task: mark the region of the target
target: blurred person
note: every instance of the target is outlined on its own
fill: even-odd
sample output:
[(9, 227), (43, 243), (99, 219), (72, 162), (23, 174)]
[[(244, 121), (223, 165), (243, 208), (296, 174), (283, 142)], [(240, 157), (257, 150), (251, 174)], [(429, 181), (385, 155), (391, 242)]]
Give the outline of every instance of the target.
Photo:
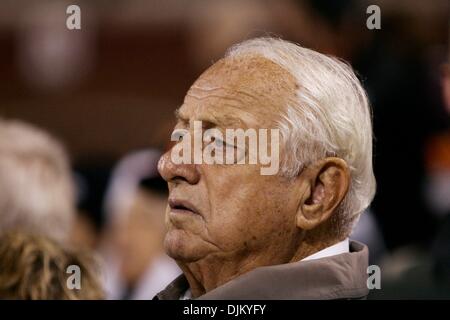
[[(175, 128), (184, 132), (178, 143), (191, 143), (189, 134), (194, 130), (194, 121), (204, 121), (206, 127), (224, 131), (229, 128), (262, 129), (277, 127), (280, 131), (280, 171), (271, 175), (261, 175), (261, 164), (193, 164), (174, 161), (172, 155), (173, 148), (161, 157), (158, 169), (169, 186), (169, 203), (166, 210), (167, 231), (164, 244), (167, 253), (177, 261), (183, 273), (154, 298), (160, 299), (361, 299), (368, 294), (367, 281), (368, 251), (365, 245), (348, 238), (361, 213), (368, 207), (375, 193), (375, 181), (372, 165), (372, 137), (371, 114), (366, 94), (351, 68), (339, 60), (286, 41), (270, 38), (258, 38), (243, 42), (229, 49), (226, 55), (203, 73), (190, 88), (177, 114), (178, 122)], [(230, 144), (229, 149), (235, 149), (236, 145)]]
[[(450, 215), (450, 53), (447, 53), (447, 60), (441, 67), (441, 80), (443, 108), (445, 111), (445, 118), (447, 126), (428, 140), (427, 151), (427, 163), (428, 179), (426, 187), (426, 192), (428, 205), (437, 216), (441, 218)], [(450, 39), (450, 25), (449, 27), (449, 41)], [(450, 51), (450, 46), (448, 50)]]
[(442, 67), (442, 76), (441, 80), (442, 84), (443, 100), (446, 113), (447, 126), (445, 130), (434, 138), (430, 144), (434, 146), (434, 151), (429, 155), (430, 181), (428, 185), (429, 197), (429, 204), (440, 217), (440, 226), (431, 248), (432, 261), (431, 266), (434, 281), (433, 294), (450, 299), (450, 200), (450, 130), (450, 30), (450, 21), (449, 19), (448, 33), (449, 41), (447, 49), (447, 60)]
[[(71, 300), (102, 299), (103, 295), (96, 263), (92, 256), (84, 252), (76, 252), (63, 247), (60, 243), (44, 236), (20, 232), (8, 232), (0, 235), (0, 299), (22, 299), (45, 300)], [(71, 274), (67, 272), (69, 266), (74, 265), (80, 267), (80, 288), (70, 289), (67, 283)]]
[(0, 233), (10, 230), (20, 230), (48, 236), (58, 241), (66, 241), (71, 229), (74, 213), (74, 195), (68, 157), (62, 145), (53, 137), (44, 131), (24, 122), (13, 120), (0, 120)]
[(399, 250), (386, 258), (384, 270), (385, 280), (381, 290), (372, 292), (371, 298), (376, 299), (398, 298), (407, 299), (450, 299), (450, 186), (449, 182), (450, 172), (450, 133), (449, 129), (450, 93), (450, 69), (449, 65), (450, 57), (449, 53), (447, 62), (442, 67), (442, 84), (443, 110), (447, 110), (447, 114), (443, 118), (447, 123), (447, 128), (434, 135), (428, 140), (426, 158), (428, 180), (425, 186), (428, 204), (439, 223), (439, 227), (431, 244), (422, 252), (413, 247)]
[[(439, 97), (439, 90), (433, 78), (437, 66), (431, 58), (435, 56), (439, 43), (439, 31), (443, 21), (448, 21), (448, 1), (425, 2), (421, 1), (399, 2), (383, 2), (379, 3), (383, 14), (382, 29), (372, 33), (371, 40), (353, 56), (355, 66), (364, 78), (373, 105), (374, 115), (374, 134), (376, 138), (375, 153), (375, 169), (379, 190), (371, 206), (382, 229), (386, 245), (393, 255), (398, 250), (426, 251), (433, 241), (439, 226), (439, 220), (427, 204), (425, 190), (428, 177), (425, 155), (429, 138), (446, 127), (446, 120)], [(399, 228), (403, 228), (405, 217), (409, 222), (409, 227), (399, 234)], [(399, 187), (399, 181), (408, 181)]]
[(156, 166), (160, 153), (154, 150), (144, 150), (131, 153), (120, 161), (113, 172), (110, 185), (105, 202), (106, 211), (108, 215), (105, 234), (106, 256), (107, 262), (105, 266), (107, 273), (106, 281), (107, 295), (108, 299), (121, 299), (140, 300), (151, 299), (175, 277), (181, 273), (173, 260), (166, 256), (163, 251), (164, 213), (167, 202), (167, 187), (161, 177), (157, 176)]

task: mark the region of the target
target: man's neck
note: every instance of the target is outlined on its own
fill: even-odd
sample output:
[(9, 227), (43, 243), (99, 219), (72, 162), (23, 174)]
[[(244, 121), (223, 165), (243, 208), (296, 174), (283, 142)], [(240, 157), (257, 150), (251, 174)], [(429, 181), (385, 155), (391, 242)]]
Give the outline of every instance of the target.
[(207, 257), (201, 260), (189, 263), (178, 263), (188, 281), (192, 295), (195, 298), (204, 294), (230, 281), (235, 278), (260, 266), (269, 265), (269, 264), (263, 256), (253, 256), (248, 255), (233, 259), (221, 259), (217, 257)]
[(297, 250), (289, 256), (282, 257), (274, 255), (270, 257), (267, 255), (267, 251), (263, 254), (242, 256), (235, 259), (221, 259), (217, 257), (207, 257), (198, 261), (187, 263), (179, 262), (179, 266), (183, 271), (189, 284), (192, 295), (195, 298), (200, 296), (256, 268), (264, 266), (284, 264), (299, 261), (339, 242), (340, 241), (336, 241), (319, 244), (312, 244), (307, 241), (302, 241)]

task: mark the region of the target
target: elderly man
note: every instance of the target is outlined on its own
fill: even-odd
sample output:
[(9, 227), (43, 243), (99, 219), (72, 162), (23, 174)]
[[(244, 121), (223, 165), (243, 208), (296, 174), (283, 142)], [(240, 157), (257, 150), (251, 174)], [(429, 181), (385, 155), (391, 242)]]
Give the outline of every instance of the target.
[[(203, 127), (213, 128), (220, 132), (232, 129), (279, 129), (280, 141), (280, 170), (273, 174), (262, 174), (261, 163), (212, 163), (203, 161), (183, 162), (174, 161), (173, 149), (188, 138), (184, 137), (160, 159), (159, 170), (169, 187), (169, 203), (166, 214), (167, 232), (165, 239), (165, 248), (168, 254), (176, 260), (184, 273), (157, 295), (158, 299), (342, 299), (364, 298), (368, 293), (367, 278), (368, 249), (363, 244), (349, 241), (348, 237), (360, 214), (371, 202), (376, 189), (372, 166), (372, 136), (371, 115), (366, 95), (352, 69), (341, 61), (285, 41), (269, 38), (258, 38), (241, 43), (230, 49), (225, 56), (200, 76), (187, 93), (183, 104), (177, 112), (178, 120), (177, 128), (189, 133), (193, 131), (195, 122), (201, 121)], [(268, 146), (272, 153), (279, 151), (271, 139)], [(244, 149), (244, 157), (248, 158), (249, 149)], [(224, 142), (227, 146), (235, 140)]]

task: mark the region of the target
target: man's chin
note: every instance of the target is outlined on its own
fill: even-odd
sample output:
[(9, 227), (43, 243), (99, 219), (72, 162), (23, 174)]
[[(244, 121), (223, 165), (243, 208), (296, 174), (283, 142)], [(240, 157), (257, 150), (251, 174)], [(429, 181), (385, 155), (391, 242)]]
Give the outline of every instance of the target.
[(189, 234), (183, 230), (178, 229), (174, 229), (167, 232), (164, 241), (164, 247), (167, 254), (169, 256), (178, 262), (182, 262), (186, 263), (190, 262), (194, 262), (204, 257), (205, 256), (204, 247), (202, 251), (202, 244), (197, 237)]

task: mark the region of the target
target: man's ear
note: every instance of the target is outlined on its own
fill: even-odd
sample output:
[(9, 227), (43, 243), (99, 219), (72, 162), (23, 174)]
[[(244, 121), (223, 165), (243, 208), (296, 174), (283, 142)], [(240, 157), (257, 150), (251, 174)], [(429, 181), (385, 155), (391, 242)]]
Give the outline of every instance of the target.
[(350, 172), (347, 164), (343, 159), (332, 157), (322, 159), (309, 166), (302, 172), (300, 177), (302, 194), (297, 212), (297, 227), (305, 230), (309, 230), (313, 229), (325, 221), (329, 219), (344, 198), (349, 188), (350, 182)]

